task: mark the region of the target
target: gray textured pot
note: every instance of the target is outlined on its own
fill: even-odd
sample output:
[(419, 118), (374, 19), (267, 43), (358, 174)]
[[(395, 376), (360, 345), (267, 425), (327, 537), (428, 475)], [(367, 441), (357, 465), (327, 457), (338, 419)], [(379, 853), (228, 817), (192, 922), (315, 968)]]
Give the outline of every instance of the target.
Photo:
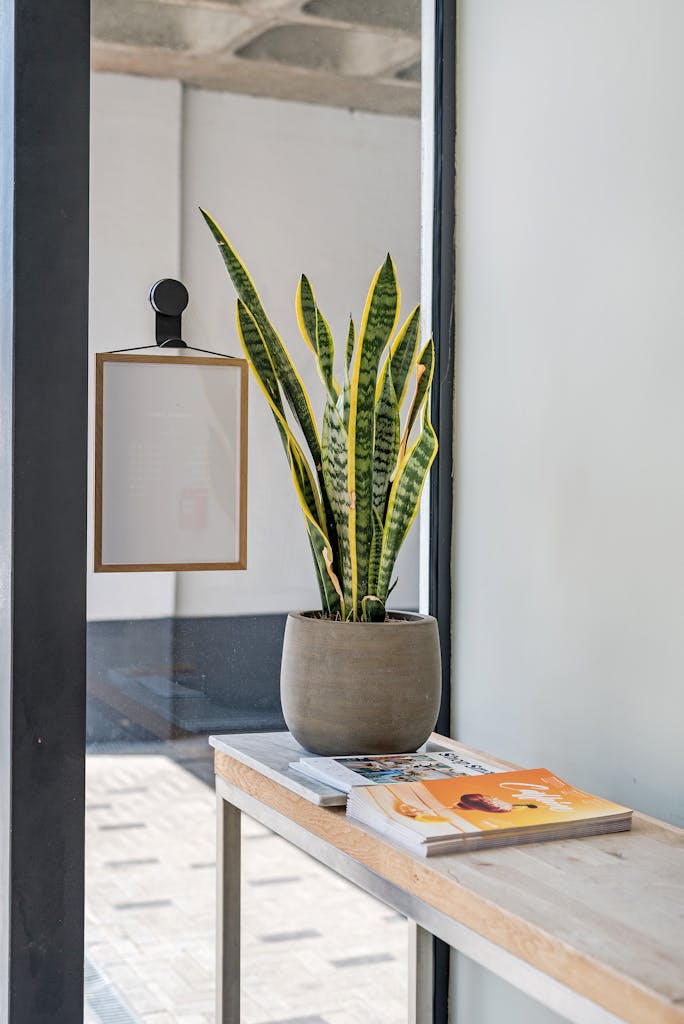
[(315, 613), (294, 613), (287, 616), (281, 670), (281, 698), (284, 718), (293, 736), (309, 751), (325, 755), (352, 753), (393, 753), (413, 751), (427, 739), (435, 725), (439, 709), (441, 689), (441, 660), (437, 623), (433, 617), (406, 613), (390, 613), (390, 621), (382, 623), (348, 623), (317, 618)]

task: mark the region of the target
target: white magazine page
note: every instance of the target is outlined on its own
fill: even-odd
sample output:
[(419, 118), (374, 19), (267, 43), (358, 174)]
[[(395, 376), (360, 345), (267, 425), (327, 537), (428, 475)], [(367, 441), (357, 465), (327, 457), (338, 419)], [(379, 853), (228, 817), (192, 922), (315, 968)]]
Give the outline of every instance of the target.
[(493, 773), (499, 769), (476, 759), (468, 758), (456, 751), (400, 754), (308, 758), (292, 763), (290, 767), (302, 773), (348, 793), (353, 787), (403, 782), (419, 782), (424, 780)]
[(432, 751), (430, 756), (442, 763), (450, 766), (455, 770), (455, 774), (462, 775), (474, 775), (487, 774), (499, 772), (507, 770), (471, 757), (467, 757), (459, 751), (451, 750), (438, 751)]
[(290, 764), (290, 768), (321, 782), (325, 783), (347, 794), (354, 786), (369, 784), (362, 777), (338, 763), (338, 759), (327, 757), (310, 757)]

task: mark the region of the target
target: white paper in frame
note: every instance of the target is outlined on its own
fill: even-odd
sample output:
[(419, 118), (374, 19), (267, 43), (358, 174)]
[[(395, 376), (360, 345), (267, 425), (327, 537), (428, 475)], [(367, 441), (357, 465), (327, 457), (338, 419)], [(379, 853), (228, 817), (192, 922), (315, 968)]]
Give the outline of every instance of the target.
[(100, 354), (96, 358), (95, 493), (95, 572), (217, 570), (245, 569), (247, 536), (247, 364), (244, 359), (181, 355)]

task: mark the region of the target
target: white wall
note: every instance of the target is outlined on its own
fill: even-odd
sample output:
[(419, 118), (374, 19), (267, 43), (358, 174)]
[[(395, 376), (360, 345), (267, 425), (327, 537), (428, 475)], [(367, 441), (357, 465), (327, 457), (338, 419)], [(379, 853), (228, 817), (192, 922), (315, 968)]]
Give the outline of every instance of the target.
[(89, 340), (90, 358), (89, 472), (88, 617), (92, 619), (165, 617), (174, 613), (176, 576), (172, 573), (93, 573), (93, 497), (94, 353), (153, 343), (154, 339), (154, 317), (146, 294), (158, 278), (180, 276), (180, 172), (181, 86), (178, 82), (96, 73), (91, 76), (90, 306)]
[[(217, 218), (246, 263), (311, 392), (315, 413), (322, 413), (324, 400), (311, 354), (300, 338), (293, 305), (300, 272), (309, 274), (341, 350), (350, 311), (359, 325), (370, 279), (389, 248), (397, 265), (406, 313), (419, 299), (420, 135), (417, 120), (187, 89), (173, 82), (95, 74), (93, 96), (93, 236), (92, 345), (103, 350), (152, 341), (154, 324), (145, 291), (158, 276), (180, 276), (190, 290), (190, 305), (184, 319), (184, 335), (191, 345), (241, 355), (235, 324), (235, 295), (216, 246), (197, 209), (201, 204)], [(91, 617), (130, 617), (141, 604), (151, 608), (150, 591), (157, 593), (160, 610), (170, 596), (177, 615), (251, 614), (318, 606), (319, 599), (303, 523), (276, 428), (259, 389), (250, 378), (248, 568), (245, 572), (182, 573), (177, 575), (151, 574), (91, 576)], [(418, 527), (408, 538), (398, 564), (399, 584), (393, 595), (394, 607), (418, 606)]]
[[(459, 194), (459, 339), (455, 575), (455, 730), (460, 739), (527, 765), (547, 765), (579, 785), (684, 826), (684, 719), (684, 345), (682, 338), (684, 179), (684, 6), (677, 0), (558, 0), (462, 1), (460, 19)], [(461, 1021), (473, 1024), (553, 1019), (470, 966), (459, 965)]]

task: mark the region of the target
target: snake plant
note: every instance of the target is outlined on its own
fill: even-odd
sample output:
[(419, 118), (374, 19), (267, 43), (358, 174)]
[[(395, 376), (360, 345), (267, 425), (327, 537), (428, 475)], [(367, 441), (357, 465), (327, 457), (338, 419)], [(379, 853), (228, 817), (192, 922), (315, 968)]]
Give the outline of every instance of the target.
[[(433, 339), (418, 353), (420, 307), (415, 308), (398, 331), (399, 293), (394, 264), (389, 254), (371, 282), (358, 336), (350, 316), (341, 384), (334, 375), (334, 339), (307, 277), (300, 277), (295, 308), (302, 336), (315, 357), (327, 398), (319, 431), (305, 387), (285, 347), (267, 315), (249, 273), (215, 221), (205, 211), (201, 211), (217, 243), (237, 294), (237, 327), (245, 356), (270, 407), (287, 456), (295, 489), (304, 515), (325, 617), (354, 621), (384, 621), (385, 606), (393, 585), (391, 579), (398, 552), (416, 516), (424, 483), (437, 450), (437, 439), (430, 420), (429, 397), (434, 365)], [(285, 402), (307, 446), (312, 463), (294, 433), (287, 416)], [(405, 416), (400, 413), (415, 370), (415, 391)], [(413, 427), (418, 422), (417, 437), (412, 441)]]

